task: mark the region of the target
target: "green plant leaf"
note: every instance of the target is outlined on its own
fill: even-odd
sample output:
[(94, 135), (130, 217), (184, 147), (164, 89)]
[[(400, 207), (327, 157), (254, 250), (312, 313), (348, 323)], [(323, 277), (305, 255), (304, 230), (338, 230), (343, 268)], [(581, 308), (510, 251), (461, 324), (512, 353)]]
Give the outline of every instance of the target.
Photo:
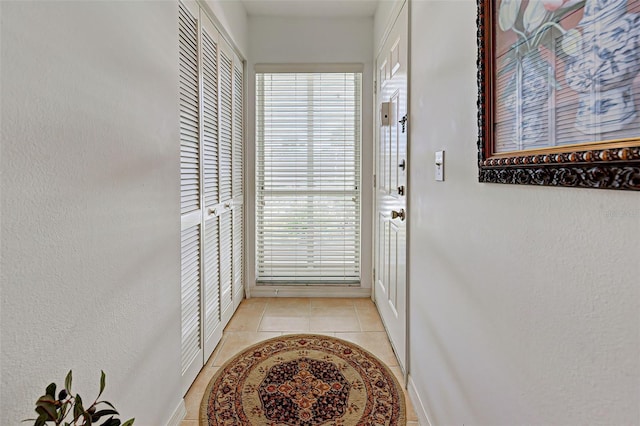
[(115, 407), (110, 402), (106, 401), (100, 401), (96, 402), (96, 405), (101, 403), (105, 404), (109, 406), (115, 410)]
[(38, 406), (42, 404), (55, 404), (56, 400), (55, 397), (53, 397), (47, 394), (40, 397), (36, 402), (36, 406)]
[(135, 418), (133, 418), (126, 421), (126, 422), (121, 425), (123, 426), (132, 426), (134, 423)]
[(36, 402), (36, 410), (41, 416), (45, 413), (48, 417), (48, 420), (56, 421), (58, 417), (56, 403), (58, 402), (54, 398), (49, 395), (42, 395)]
[(55, 406), (52, 404), (43, 404), (38, 406), (37, 406), (35, 410), (39, 415), (39, 417), (46, 416), (48, 420), (55, 421), (57, 418)]
[(67, 375), (65, 379), (65, 388), (70, 395), (71, 393), (72, 375), (72, 370), (70, 370)]
[(545, 21), (549, 14), (541, 0), (530, 0), (528, 5), (524, 13), (523, 18), (523, 22), (525, 30), (529, 33), (531, 33), (535, 30)]
[(99, 397), (101, 396), (104, 390), (106, 383), (106, 377), (104, 371), (101, 370), (100, 389), (98, 396)]
[(110, 409), (106, 409), (104, 410), (100, 410), (96, 412), (92, 415), (92, 419), (93, 421), (97, 421), (102, 417), (108, 415), (118, 415), (119, 413), (115, 410)]
[(73, 414), (76, 419), (80, 418), (84, 413), (85, 412), (84, 408), (82, 404), (82, 400), (79, 394), (76, 394), (75, 398), (74, 409)]
[(34, 426), (45, 426), (47, 419), (48, 418), (44, 415), (40, 415), (35, 421)]
[(59, 422), (65, 418), (66, 417), (68, 408), (69, 408), (70, 402), (64, 402), (61, 406), (60, 408), (60, 412), (58, 420)]
[(499, 25), (502, 31), (507, 31), (511, 29), (514, 25), (518, 15), (521, 4), (521, 0), (503, 0), (500, 6), (499, 15)]
[(55, 398), (56, 387), (56, 383), (52, 383), (47, 386), (45, 393), (53, 398)]
[(119, 419), (115, 419), (112, 417), (111, 417), (105, 421), (101, 426), (119, 426), (121, 425), (121, 421)]

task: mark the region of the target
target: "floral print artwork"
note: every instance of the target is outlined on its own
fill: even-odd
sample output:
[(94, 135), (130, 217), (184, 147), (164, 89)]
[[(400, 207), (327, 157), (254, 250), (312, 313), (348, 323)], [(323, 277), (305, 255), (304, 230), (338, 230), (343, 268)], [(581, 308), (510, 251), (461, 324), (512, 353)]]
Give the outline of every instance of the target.
[(640, 0), (497, 0), (495, 4), (495, 57), (496, 63), (495, 84), (496, 90), (494, 127), (496, 136), (494, 147), (496, 153), (545, 148), (566, 145), (637, 139), (640, 135), (640, 11)]

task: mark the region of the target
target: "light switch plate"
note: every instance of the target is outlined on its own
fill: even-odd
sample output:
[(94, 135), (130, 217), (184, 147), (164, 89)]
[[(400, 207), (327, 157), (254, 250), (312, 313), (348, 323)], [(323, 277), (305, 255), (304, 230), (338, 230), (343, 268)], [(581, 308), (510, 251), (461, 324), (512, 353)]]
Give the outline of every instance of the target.
[(439, 151), (435, 152), (435, 180), (438, 181), (444, 181), (444, 151)]

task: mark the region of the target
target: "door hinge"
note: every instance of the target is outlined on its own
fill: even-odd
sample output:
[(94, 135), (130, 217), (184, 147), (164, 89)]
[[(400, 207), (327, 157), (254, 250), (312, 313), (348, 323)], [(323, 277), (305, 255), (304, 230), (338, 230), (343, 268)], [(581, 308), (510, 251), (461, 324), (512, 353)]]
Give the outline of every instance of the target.
[(375, 285), (376, 280), (375, 282), (376, 272), (374, 267), (373, 272), (373, 282)]
[(373, 178), (373, 187), (376, 188), (377, 182), (377, 177), (374, 173)]
[(374, 95), (377, 94), (377, 81), (374, 80), (374, 85), (373, 92), (374, 90)]

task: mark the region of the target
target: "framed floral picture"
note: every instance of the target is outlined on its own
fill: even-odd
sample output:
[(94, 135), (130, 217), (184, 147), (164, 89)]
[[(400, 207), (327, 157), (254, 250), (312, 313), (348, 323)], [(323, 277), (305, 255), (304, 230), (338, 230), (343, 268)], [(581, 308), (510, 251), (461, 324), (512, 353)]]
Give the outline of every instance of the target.
[(479, 180), (485, 182), (640, 190), (640, 0), (478, 0)]

